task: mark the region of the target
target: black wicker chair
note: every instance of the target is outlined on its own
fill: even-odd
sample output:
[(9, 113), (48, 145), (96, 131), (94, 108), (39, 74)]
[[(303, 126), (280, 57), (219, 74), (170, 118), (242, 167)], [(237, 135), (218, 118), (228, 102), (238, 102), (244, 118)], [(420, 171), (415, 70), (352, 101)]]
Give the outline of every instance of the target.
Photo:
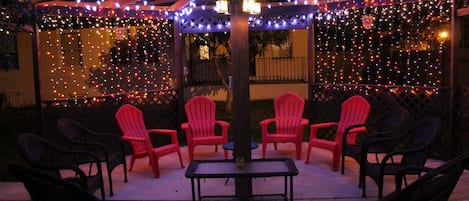
[(100, 201), (100, 199), (96, 197), (81, 186), (71, 182), (49, 175), (48, 173), (41, 170), (18, 164), (10, 164), (8, 167), (10, 173), (23, 183), (30, 196), (32, 201)]
[[(413, 118), (409, 112), (404, 107), (397, 106), (385, 112), (367, 124), (361, 125), (355, 125), (347, 129), (347, 131), (354, 128), (366, 126), (366, 130), (368, 131), (359, 138), (359, 144), (348, 144), (346, 139), (349, 132), (344, 132), (343, 138), (341, 168), (341, 174), (344, 174), (345, 164), (345, 157), (347, 156), (352, 158), (359, 163), (361, 167), (362, 161), (361, 156), (362, 148), (367, 147), (368, 153), (374, 153), (377, 162), (378, 160), (378, 154), (383, 154), (392, 151), (395, 141), (390, 140), (391, 139), (401, 138), (407, 133), (402, 132), (409, 125)], [(373, 147), (368, 147), (369, 142), (374, 142), (376, 139), (389, 139), (389, 140), (381, 140), (382, 143), (373, 143)], [(360, 174), (362, 174), (362, 167), (360, 169)], [(359, 186), (361, 186), (360, 182)]]
[[(406, 131), (407, 132), (405, 140), (401, 139), (392, 139), (391, 141), (406, 141), (398, 147), (396, 143), (395, 151), (392, 151), (385, 155), (379, 163), (372, 163), (367, 160), (363, 160), (364, 161), (361, 165), (363, 169), (360, 182), (362, 185), (363, 197), (366, 197), (366, 176), (369, 176), (378, 186), (378, 198), (381, 199), (383, 191), (383, 184), (384, 176), (389, 175), (393, 175), (397, 177), (400, 171), (410, 166), (414, 167), (417, 166), (424, 167), (434, 142), (440, 134), (441, 124), (441, 119), (434, 117), (430, 118), (425, 118), (419, 121)], [(373, 143), (369, 142), (369, 146), (364, 148), (361, 157), (365, 159), (368, 154), (368, 147), (373, 147)], [(380, 140), (375, 140), (374, 143), (380, 143), (388, 141), (388, 139), (384, 139)], [(420, 172), (415, 172), (409, 171), (405, 173), (407, 174), (419, 175)], [(400, 187), (401, 184), (396, 180), (396, 189)], [(390, 160), (394, 157), (394, 161)]]
[[(91, 130), (79, 123), (71, 119), (63, 118), (57, 121), (58, 127), (67, 140), (70, 149), (74, 151), (89, 151), (98, 156), (100, 161), (105, 163), (108, 175), (110, 196), (113, 196), (112, 179), (111, 172), (118, 166), (122, 164), (123, 166), (124, 178), (124, 182), (127, 182), (127, 167), (126, 163), (124, 143), (117, 135), (110, 133), (99, 133)], [(88, 163), (91, 165), (93, 161), (89, 161), (88, 158), (79, 158), (77, 163), (83, 164)]]
[(449, 161), (443, 165), (435, 169), (416, 167), (410, 167), (401, 171), (398, 176), (399, 181), (409, 171), (415, 172), (416, 171), (422, 171), (427, 173), (402, 190), (400, 188), (380, 200), (383, 201), (448, 201), (456, 185), (465, 168), (465, 165), (469, 164), (469, 152), (460, 155)]
[[(17, 140), (19, 151), (25, 161), (34, 168), (42, 170), (50, 175), (76, 184), (83, 187), (92, 193), (99, 189), (101, 193), (101, 199), (105, 200), (104, 188), (101, 164), (97, 156), (89, 152), (81, 152), (65, 150), (53, 144), (44, 138), (35, 134), (26, 133), (19, 136)], [(93, 160), (97, 167), (93, 169), (92, 174), (86, 175), (76, 162), (77, 158), (81, 158), (84, 157), (89, 157), (91, 162)], [(66, 173), (71, 170), (76, 174), (66, 174)]]

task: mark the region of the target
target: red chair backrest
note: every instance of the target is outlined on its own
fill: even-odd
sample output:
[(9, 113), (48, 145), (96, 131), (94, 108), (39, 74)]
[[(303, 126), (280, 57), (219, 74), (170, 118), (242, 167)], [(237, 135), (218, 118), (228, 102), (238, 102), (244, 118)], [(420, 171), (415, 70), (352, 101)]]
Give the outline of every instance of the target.
[[(124, 136), (128, 136), (145, 138), (149, 138), (148, 132), (146, 127), (144, 123), (143, 113), (139, 109), (134, 106), (129, 104), (125, 104), (120, 107), (117, 112), (115, 116), (119, 126)], [(145, 143), (132, 141), (131, 142), (132, 147), (135, 152), (142, 152), (146, 150)]]
[[(356, 95), (349, 98), (341, 104), (341, 114), (339, 123), (337, 128), (335, 140), (339, 142), (342, 140), (342, 136), (346, 128), (352, 125), (361, 124), (365, 124), (369, 114), (370, 110), (370, 105), (368, 101), (363, 97), (359, 95)], [(357, 136), (355, 135), (347, 135), (347, 142), (351, 144), (355, 144)]]
[(189, 100), (185, 105), (185, 109), (189, 125), (191, 129), (192, 135), (193, 137), (197, 137), (212, 136), (215, 134), (215, 125), (216, 105), (214, 101), (206, 97), (202, 96), (197, 96)]
[(274, 111), (275, 113), (277, 133), (281, 133), (288, 134), (286, 133), (294, 134), (296, 133), (298, 126), (301, 122), (304, 109), (304, 99), (297, 95), (293, 93), (286, 93), (274, 99)]

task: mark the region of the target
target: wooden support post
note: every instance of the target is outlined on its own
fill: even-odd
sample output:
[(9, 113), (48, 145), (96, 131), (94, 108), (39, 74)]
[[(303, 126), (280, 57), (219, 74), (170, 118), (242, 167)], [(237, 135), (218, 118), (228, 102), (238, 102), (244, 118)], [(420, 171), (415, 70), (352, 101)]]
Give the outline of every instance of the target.
[[(174, 46), (173, 57), (175, 58), (174, 62), (175, 68), (175, 73), (177, 80), (176, 84), (177, 84), (176, 88), (177, 98), (177, 107), (178, 125), (181, 125), (182, 123), (188, 121), (184, 118), (186, 117), (184, 106), (185, 102), (184, 85), (184, 78), (185, 56), (185, 52), (182, 34), (181, 32), (181, 28), (179, 20), (174, 20)], [(180, 127), (177, 127), (179, 144), (183, 145), (187, 144), (185, 136)]]
[[(231, 3), (231, 36), (230, 34), (232, 48), (231, 63), (233, 94), (233, 120), (231, 129), (231, 133), (234, 137), (235, 149), (236, 158), (242, 158), (245, 160), (251, 160), (251, 148), (250, 150), (251, 133), (249, 133), (250, 128), (249, 91), (249, 50), (248, 27), (248, 15), (242, 11), (242, 0), (232, 0)], [(236, 195), (252, 195), (252, 178), (236, 178), (235, 183), (235, 189)]]
[[(40, 85), (41, 81), (41, 79), (39, 67), (39, 61), (41, 54), (39, 49), (40, 45), (39, 29), (36, 21), (34, 24), (34, 30), (32, 34), (33, 67), (34, 79), (34, 83), (35, 103), (36, 111), (38, 115), (39, 119), (39, 124), (38, 126), (39, 130), (39, 134), (44, 136), (45, 134), (45, 119), (43, 115), (42, 104), (42, 93)], [(35, 7), (35, 13), (37, 8), (38, 7)]]
[(314, 34), (315, 34), (314, 29), (314, 22), (312, 19), (311, 22), (308, 28), (308, 35), (307, 39), (308, 45), (308, 91), (308, 100), (312, 100), (313, 98), (311, 94), (312, 88), (312, 84), (316, 83), (315, 78), (315, 53)]

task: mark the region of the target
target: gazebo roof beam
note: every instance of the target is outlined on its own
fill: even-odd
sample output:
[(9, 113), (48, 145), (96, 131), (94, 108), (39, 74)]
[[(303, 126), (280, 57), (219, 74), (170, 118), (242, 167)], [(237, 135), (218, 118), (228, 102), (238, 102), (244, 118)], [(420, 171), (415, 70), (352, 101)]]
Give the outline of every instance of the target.
[[(267, 8), (267, 9), (275, 7), (283, 7), (283, 8), (291, 6), (308, 6), (308, 5), (312, 6), (316, 6), (325, 4), (336, 3), (345, 2), (349, 0), (316, 0), (318, 1), (310, 0), (303, 0), (305, 1), (300, 0), (302, 1), (284, 2), (264, 2), (262, 1), (258, 3), (260, 3), (262, 8)], [(206, 10), (215, 7), (215, 2), (217, 1), (211, 0), (198, 0), (194, 2), (197, 5), (192, 9), (197, 10)]]
[[(137, 9), (144, 10), (158, 10), (173, 11), (177, 11), (186, 6), (190, 3), (190, 0), (178, 0), (175, 2), (172, 0), (159, 0), (151, 2), (147, 5), (143, 4), (139, 4), (140, 0), (113, 0), (105, 1), (100, 3), (96, 2), (82, 2), (68, 1), (54, 0), (52, 1), (47, 1), (37, 2), (36, 5), (40, 7), (58, 6), (69, 7), (87, 7), (108, 8), (113, 9), (118, 8), (117, 4), (121, 8), (129, 7), (129, 9), (133, 10)], [(171, 6), (159, 6), (158, 5), (171, 3), (174, 2)]]
[(115, 8), (116, 6), (116, 4), (122, 5), (135, 4), (136, 0), (109, 0), (107, 1), (103, 1), (100, 5), (101, 7), (110, 8)]
[(171, 11), (176, 11), (180, 10), (185, 7), (189, 5), (191, 1), (192, 0), (177, 0), (174, 4), (170, 6), (171, 10), (170, 8)]

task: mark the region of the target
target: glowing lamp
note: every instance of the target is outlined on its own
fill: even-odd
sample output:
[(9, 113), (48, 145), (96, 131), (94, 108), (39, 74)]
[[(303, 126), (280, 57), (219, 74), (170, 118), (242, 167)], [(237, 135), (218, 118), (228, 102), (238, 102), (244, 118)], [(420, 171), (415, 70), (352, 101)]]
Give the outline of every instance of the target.
[(441, 41), (446, 41), (448, 39), (449, 35), (450, 34), (446, 31), (440, 31), (438, 35), (438, 39)]
[(255, 0), (244, 0), (243, 3), (243, 12), (246, 12), (252, 14), (260, 14), (261, 12), (261, 4), (258, 2), (253, 1)]
[(214, 10), (219, 13), (229, 14), (228, 3), (229, 5), (228, 0), (218, 0), (216, 1), (216, 5), (214, 9)]

